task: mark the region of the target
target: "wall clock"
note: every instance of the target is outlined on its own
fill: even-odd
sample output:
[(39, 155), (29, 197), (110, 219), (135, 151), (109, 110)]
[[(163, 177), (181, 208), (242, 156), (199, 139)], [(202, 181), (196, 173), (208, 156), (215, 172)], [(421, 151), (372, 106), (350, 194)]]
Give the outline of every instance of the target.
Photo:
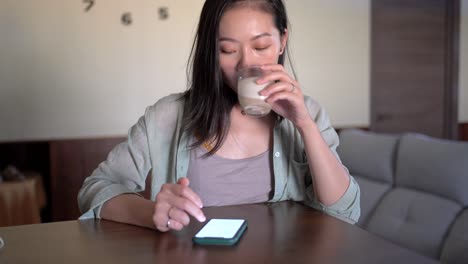
[[(157, 14), (159, 19), (162, 20), (167, 20), (169, 17), (169, 8), (166, 6), (158, 6), (156, 15)], [(132, 24), (133, 20), (132, 13), (130, 12), (125, 12), (121, 15), (120, 19), (121, 23), (126, 26), (130, 26)], [(96, 0), (83, 0), (84, 8), (84, 12), (90, 12), (96, 4)]]

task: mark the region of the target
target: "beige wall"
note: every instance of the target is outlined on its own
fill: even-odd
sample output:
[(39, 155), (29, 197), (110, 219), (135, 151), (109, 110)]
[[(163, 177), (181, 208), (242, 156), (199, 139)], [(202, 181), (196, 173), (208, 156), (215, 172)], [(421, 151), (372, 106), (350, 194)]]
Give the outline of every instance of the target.
[[(170, 93), (184, 91), (186, 82), (185, 67), (198, 14), (203, 0), (132, 1), (122, 0), (99, 0), (89, 13), (84, 13), (84, 1), (42, 0), (1, 0), (0, 5), (0, 27), (2, 32), (0, 51), (0, 110), (0, 140), (66, 138), (94, 137), (126, 134), (128, 129), (144, 112), (146, 106), (152, 104), (159, 98)], [(159, 21), (156, 3), (169, 6), (172, 12), (169, 21)], [(134, 21), (132, 26), (123, 26), (120, 22), (120, 16), (127, 11), (133, 12)]]
[[(185, 67), (198, 16), (204, 0), (169, 0), (161, 1), (99, 0), (89, 14), (83, 12), (84, 6), (83, 1), (41, 0), (1, 0), (0, 5), (0, 136), (0, 141), (61, 138), (74, 138), (124, 135), (128, 129), (144, 112), (145, 107), (165, 95), (185, 90), (186, 83)], [(292, 26), (291, 43), (295, 67), (300, 81), (306, 93), (317, 99), (328, 111), (335, 126), (367, 126), (369, 117), (369, 0), (310, 1), (286, 0)], [(466, 78), (468, 65), (467, 28), (462, 26), (461, 93), (460, 120), (468, 121), (468, 82)], [(157, 19), (157, 5), (164, 5), (170, 8), (170, 19), (164, 22)], [(127, 27), (120, 24), (120, 15), (127, 11), (133, 12), (133, 26)], [(467, 23), (467, 0), (462, 0), (464, 15), (462, 25)]]
[(308, 1), (289, 0), (287, 4), (292, 25), (292, 46), (294, 63), (300, 81), (305, 92), (320, 102), (328, 112), (334, 126), (369, 126), (369, 94), (370, 70), (369, 66), (370, 58), (370, 4), (370, 0)]

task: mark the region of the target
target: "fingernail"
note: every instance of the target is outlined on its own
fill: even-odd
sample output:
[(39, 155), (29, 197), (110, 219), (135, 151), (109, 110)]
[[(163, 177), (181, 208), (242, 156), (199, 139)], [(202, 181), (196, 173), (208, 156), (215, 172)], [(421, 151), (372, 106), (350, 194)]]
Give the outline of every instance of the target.
[(205, 216), (201, 216), (203, 217), (200, 217), (200, 222), (205, 222), (206, 221), (206, 217)]

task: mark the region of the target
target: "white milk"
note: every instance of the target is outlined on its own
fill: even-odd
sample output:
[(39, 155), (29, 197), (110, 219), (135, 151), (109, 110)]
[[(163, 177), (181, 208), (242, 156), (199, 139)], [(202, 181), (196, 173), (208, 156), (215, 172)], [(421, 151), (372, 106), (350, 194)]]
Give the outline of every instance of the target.
[(239, 102), (241, 106), (245, 113), (254, 116), (263, 116), (267, 114), (271, 111), (271, 106), (265, 102), (266, 96), (259, 95), (259, 92), (271, 83), (268, 83), (260, 85), (255, 82), (258, 77), (248, 77), (246, 78), (242, 78), (238, 80), (237, 90)]

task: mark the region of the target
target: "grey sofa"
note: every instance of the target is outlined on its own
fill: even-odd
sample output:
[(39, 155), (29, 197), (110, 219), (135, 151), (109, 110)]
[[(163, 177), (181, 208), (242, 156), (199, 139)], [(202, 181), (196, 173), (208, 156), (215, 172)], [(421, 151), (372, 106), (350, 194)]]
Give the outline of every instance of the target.
[(405, 247), (446, 263), (468, 263), (468, 143), (437, 139), (418, 134), (404, 134), (400, 135), (380, 134), (354, 129), (345, 129), (340, 132), (340, 144), (338, 151), (343, 162), (359, 183), (361, 190), (361, 216), (358, 225), (372, 233)]

